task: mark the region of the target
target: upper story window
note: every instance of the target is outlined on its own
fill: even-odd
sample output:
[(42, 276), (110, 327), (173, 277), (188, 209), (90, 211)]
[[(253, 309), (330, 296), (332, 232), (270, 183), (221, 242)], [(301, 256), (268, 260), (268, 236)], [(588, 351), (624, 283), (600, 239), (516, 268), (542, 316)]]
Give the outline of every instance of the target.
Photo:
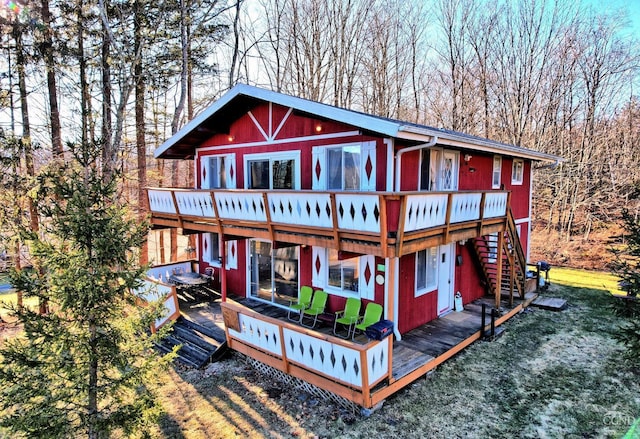
[(448, 191), (457, 190), (458, 185), (459, 154), (457, 151), (445, 150), (438, 148), (428, 148), (422, 150), (420, 160), (420, 178), (419, 189), (422, 191)]
[(415, 296), (417, 297), (434, 290), (437, 288), (437, 246), (416, 252), (416, 279)]
[(235, 182), (235, 154), (226, 154), (224, 155), (204, 156), (200, 158), (200, 187), (206, 189), (232, 189), (236, 187)]
[(299, 164), (300, 151), (286, 151), (263, 154), (254, 154), (245, 156), (245, 169), (246, 179), (245, 184), (247, 189), (297, 189), (300, 187)]
[(523, 183), (524, 163), (523, 159), (514, 159), (512, 166), (512, 176), (511, 183), (514, 185), (520, 185)]
[(338, 145), (319, 146), (313, 147), (312, 154), (313, 158), (311, 171), (312, 175), (312, 189), (317, 190), (346, 191), (376, 191), (376, 141), (371, 142), (353, 143)]
[(351, 145), (342, 147), (328, 148), (326, 154), (328, 175), (327, 176), (327, 190), (360, 190), (360, 145)]
[(492, 189), (499, 189), (501, 186), (501, 176), (502, 160), (502, 156), (494, 156), (493, 161), (492, 184)]

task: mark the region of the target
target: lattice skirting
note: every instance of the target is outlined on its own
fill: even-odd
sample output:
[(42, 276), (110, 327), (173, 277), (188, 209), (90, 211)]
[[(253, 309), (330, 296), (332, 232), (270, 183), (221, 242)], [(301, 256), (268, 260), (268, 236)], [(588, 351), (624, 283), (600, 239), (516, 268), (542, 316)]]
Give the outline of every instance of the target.
[(359, 405), (345, 398), (311, 384), (300, 379), (287, 374), (257, 360), (239, 353), (235, 353), (240, 357), (245, 359), (246, 362), (259, 373), (266, 376), (277, 379), (286, 385), (308, 393), (324, 400), (333, 402), (344, 409), (357, 413), (362, 409)]

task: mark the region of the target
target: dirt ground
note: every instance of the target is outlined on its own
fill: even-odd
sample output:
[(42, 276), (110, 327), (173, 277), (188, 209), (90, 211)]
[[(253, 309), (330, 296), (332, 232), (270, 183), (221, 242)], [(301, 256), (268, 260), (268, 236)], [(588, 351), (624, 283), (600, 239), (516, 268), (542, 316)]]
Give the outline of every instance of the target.
[(367, 416), (284, 385), (275, 379), (262, 375), (236, 356), (200, 371), (181, 368), (171, 371), (162, 391), (165, 414), (157, 434), (161, 438), (364, 438), (400, 437), (404, 438), (569, 437), (621, 437), (640, 414), (640, 373), (638, 367), (620, 362), (621, 347), (610, 336), (617, 327), (616, 319), (607, 310), (609, 297), (602, 291), (554, 286), (546, 294), (569, 299), (570, 307), (561, 313), (530, 308), (507, 323), (505, 335), (493, 342), (477, 342), (425, 378), (420, 379), (386, 401), (382, 408)]

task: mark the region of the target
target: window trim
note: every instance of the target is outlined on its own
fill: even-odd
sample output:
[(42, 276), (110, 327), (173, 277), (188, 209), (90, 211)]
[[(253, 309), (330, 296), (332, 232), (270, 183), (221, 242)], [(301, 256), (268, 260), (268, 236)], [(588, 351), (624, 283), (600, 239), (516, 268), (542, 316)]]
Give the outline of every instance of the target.
[[(429, 293), (436, 291), (438, 288), (438, 284), (439, 268), (437, 262), (438, 246), (435, 246), (420, 250), (415, 253), (415, 261), (414, 298), (420, 297)], [(421, 288), (418, 287), (418, 264), (419, 262), (418, 253), (422, 251), (428, 252), (427, 251), (435, 253), (436, 261), (436, 265), (434, 269), (434, 277), (431, 284), (427, 283), (425, 287)], [(431, 256), (427, 253), (427, 260)]]
[[(516, 159), (514, 158), (512, 162), (512, 171), (511, 184), (514, 185), (521, 185), (523, 184), (524, 176), (524, 160), (522, 159)], [(519, 176), (516, 170), (516, 164), (520, 164), (520, 169)]]
[[(492, 179), (492, 189), (500, 189), (501, 185), (502, 160), (502, 156), (495, 155), (493, 156)], [(497, 182), (496, 181), (496, 176), (498, 177)]]
[(293, 179), (293, 186), (290, 190), (299, 190), (301, 182), (300, 168), (301, 166), (301, 154), (300, 150), (290, 150), (286, 151), (265, 153), (247, 154), (243, 156), (244, 174), (244, 187), (249, 188), (249, 162), (254, 161), (260, 161), (269, 160), (269, 173), (270, 181), (269, 180), (270, 191), (273, 184), (272, 165), (272, 161), (277, 160), (294, 160)]

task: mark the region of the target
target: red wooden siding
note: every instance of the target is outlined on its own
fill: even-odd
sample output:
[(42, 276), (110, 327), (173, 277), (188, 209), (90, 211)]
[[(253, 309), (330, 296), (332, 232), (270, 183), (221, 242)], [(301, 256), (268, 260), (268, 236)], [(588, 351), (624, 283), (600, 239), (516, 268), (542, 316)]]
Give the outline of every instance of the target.
[(414, 297), (415, 287), (415, 255), (408, 255), (400, 258), (399, 271), (399, 287), (398, 320), (397, 325), (400, 332), (403, 333), (437, 318), (437, 290), (418, 297)]

